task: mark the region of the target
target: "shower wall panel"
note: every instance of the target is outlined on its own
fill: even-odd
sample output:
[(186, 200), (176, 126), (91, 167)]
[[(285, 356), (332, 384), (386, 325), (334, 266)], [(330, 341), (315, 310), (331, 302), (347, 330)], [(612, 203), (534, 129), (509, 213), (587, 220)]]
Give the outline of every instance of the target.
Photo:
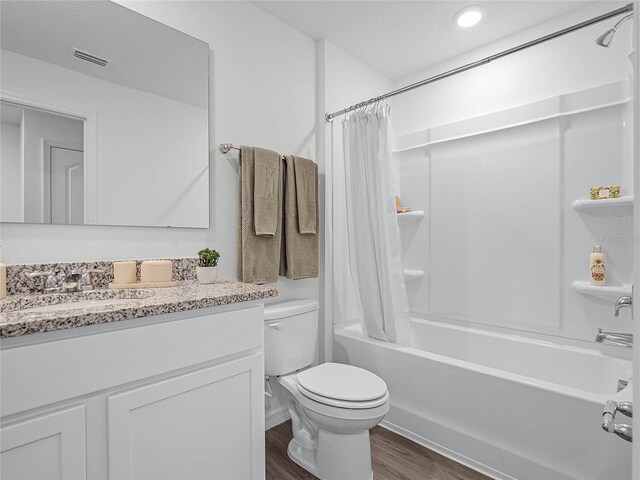
[(430, 260), (431, 283), (426, 307), (434, 315), (514, 328), (543, 325), (556, 326), (560, 323), (561, 251), (561, 127), (558, 119), (554, 119), (431, 145), (430, 205), (431, 231), (426, 243)]
[(405, 268), (425, 271), (425, 276), (406, 280), (412, 314), (416, 317), (587, 340), (592, 341), (598, 327), (623, 331), (632, 326), (627, 311), (614, 321), (612, 299), (584, 296), (572, 287), (574, 281), (588, 281), (588, 257), (594, 244), (602, 245), (608, 260), (607, 285), (624, 285), (632, 282), (632, 219), (630, 215), (599, 216), (577, 212), (572, 206), (574, 200), (587, 199), (592, 185), (621, 184), (623, 196), (632, 194), (632, 162), (625, 146), (630, 127), (628, 120), (629, 96), (628, 82), (619, 82), (572, 93), (395, 138), (394, 155), (397, 188), (404, 205), (426, 212), (424, 217), (411, 220), (399, 217)]

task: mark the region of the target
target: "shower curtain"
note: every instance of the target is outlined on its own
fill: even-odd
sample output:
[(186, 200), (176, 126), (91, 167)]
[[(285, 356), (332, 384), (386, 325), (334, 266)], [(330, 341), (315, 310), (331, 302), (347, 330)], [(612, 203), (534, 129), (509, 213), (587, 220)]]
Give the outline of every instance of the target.
[(404, 280), (400, 240), (396, 216), (395, 193), (391, 161), (391, 139), (390, 110), (388, 105), (376, 104), (350, 114), (342, 122), (335, 120), (332, 125), (333, 229), (334, 317), (338, 322), (359, 320), (365, 334), (370, 337), (403, 345), (410, 345), (410, 314)]

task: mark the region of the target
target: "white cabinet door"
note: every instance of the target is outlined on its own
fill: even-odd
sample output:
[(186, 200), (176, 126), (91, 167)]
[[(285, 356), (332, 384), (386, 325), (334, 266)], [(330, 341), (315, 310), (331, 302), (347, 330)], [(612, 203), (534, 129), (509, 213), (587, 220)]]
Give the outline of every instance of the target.
[(57, 479), (65, 480), (86, 479), (86, 454), (85, 409), (83, 405), (33, 418), (1, 429), (0, 434), (0, 476), (3, 480), (34, 479), (42, 480)]
[(122, 393), (110, 396), (107, 401), (108, 415), (108, 456), (109, 478), (115, 480), (133, 479), (168, 480), (191, 479), (264, 479), (264, 428), (263, 359), (262, 352), (250, 356), (186, 374)]

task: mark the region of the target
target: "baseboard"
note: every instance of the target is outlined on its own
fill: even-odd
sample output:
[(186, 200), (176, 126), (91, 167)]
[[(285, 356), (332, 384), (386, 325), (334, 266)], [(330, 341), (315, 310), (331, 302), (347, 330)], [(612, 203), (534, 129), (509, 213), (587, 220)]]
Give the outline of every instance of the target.
[(427, 439), (404, 428), (384, 420), (380, 424), (380, 426), (389, 430), (410, 440), (457, 462), (492, 478), (498, 480), (517, 480), (512, 477), (462, 455)]
[(267, 413), (265, 417), (265, 431), (287, 421), (290, 418), (288, 410), (286, 406), (282, 406), (277, 409)]

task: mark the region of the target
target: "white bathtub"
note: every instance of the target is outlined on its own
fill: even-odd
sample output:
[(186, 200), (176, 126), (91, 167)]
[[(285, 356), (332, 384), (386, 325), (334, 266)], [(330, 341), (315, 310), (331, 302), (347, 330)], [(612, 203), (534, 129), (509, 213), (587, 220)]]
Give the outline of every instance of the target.
[[(631, 387), (616, 393), (617, 380), (632, 377), (631, 362), (607, 356), (595, 350), (555, 344), (516, 336), (492, 333), (421, 320), (413, 320), (413, 348), (402, 347), (366, 338), (354, 330), (336, 324), (334, 335), (334, 360), (359, 366), (374, 372), (387, 381), (393, 406), (382, 425), (495, 478), (530, 480), (575, 479), (627, 480), (631, 478), (631, 444), (600, 429), (603, 403), (608, 399), (631, 400)], [(616, 421), (623, 423), (627, 418), (618, 413)]]

